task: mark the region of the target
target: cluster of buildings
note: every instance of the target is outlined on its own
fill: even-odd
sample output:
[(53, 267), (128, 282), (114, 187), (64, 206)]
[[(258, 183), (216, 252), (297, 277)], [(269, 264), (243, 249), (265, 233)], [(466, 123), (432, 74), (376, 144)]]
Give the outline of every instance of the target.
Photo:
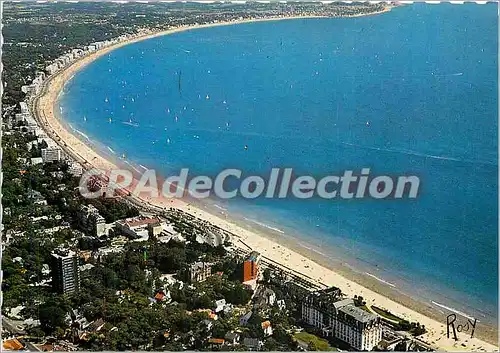
[(173, 239), (181, 242), (185, 240), (174, 228), (173, 224), (157, 216), (145, 216), (141, 215), (136, 217), (120, 220), (115, 223), (115, 229), (131, 240), (138, 241), (146, 241), (151, 237), (155, 237), (160, 242), (167, 243)]
[(50, 75), (57, 73), (61, 69), (66, 67), (76, 60), (82, 57), (92, 53), (96, 51), (106, 47), (134, 37), (134, 35), (129, 34), (125, 34), (110, 40), (95, 42), (83, 47), (83, 49), (74, 49), (58, 58), (45, 68), (46, 72)]
[(23, 131), (35, 138), (28, 143), (27, 144), (27, 150), (30, 151), (34, 148), (40, 148), (40, 157), (35, 157), (31, 158), (30, 163), (32, 165), (62, 161), (64, 160), (68, 162), (69, 168), (69, 173), (75, 176), (80, 176), (83, 172), (83, 168), (79, 163), (69, 160), (67, 156), (62, 149), (53, 139), (49, 137), (39, 125), (32, 115), (27, 103), (23, 101), (19, 104), (21, 112), (14, 115), (15, 117), (13, 123)]
[(14, 117), (14, 121), (15, 125), (23, 124), (26, 128), (27, 132), (36, 135), (34, 136), (43, 135), (43, 131), (38, 130), (39, 128), (38, 124), (32, 115), (30, 111), (27, 103), (23, 101), (19, 103), (20, 113), (16, 113)]
[(160, 235), (163, 229), (162, 225), (162, 221), (159, 217), (155, 216), (149, 217), (141, 216), (120, 220), (116, 222), (116, 228), (126, 236), (136, 240), (144, 241), (151, 237)]
[[(27, 150), (31, 151), (33, 147), (43, 146), (41, 149), (41, 156), (32, 158), (30, 161), (31, 165), (54, 162), (55, 161), (68, 160), (67, 156), (54, 140), (50, 138), (38, 124), (30, 111), (28, 102), (41, 91), (43, 83), (46, 79), (46, 73), (51, 76), (66, 67), (78, 59), (84, 56), (103, 48), (131, 38), (136, 35), (125, 34), (111, 40), (96, 42), (86, 46), (82, 49), (74, 49), (68, 52), (56, 59), (49, 65), (45, 69), (46, 72), (37, 72), (31, 84), (21, 86), (22, 92), (26, 94), (27, 100), (19, 103), (20, 110), (9, 123), (9, 128), (22, 126), (21, 129), (36, 138), (28, 143)], [(79, 176), (82, 174), (83, 170), (82, 166), (75, 162), (69, 162), (70, 169), (69, 171), (72, 175)], [(142, 35), (147, 33), (143, 31), (137, 35)]]
[(40, 92), (42, 84), (46, 77), (44, 72), (38, 72), (33, 80), (31, 84), (22, 86), (21, 89), (22, 92), (28, 95), (34, 94), (38, 94)]
[(19, 102), (20, 112), (15, 114), (13, 121), (9, 124), (16, 126), (16, 127), (21, 126), (29, 134), (36, 138), (27, 144), (27, 150), (30, 151), (35, 146), (44, 146), (41, 149), (41, 157), (32, 158), (31, 163), (33, 165), (51, 162), (67, 159), (62, 149), (56, 144), (54, 140), (47, 136), (44, 130), (40, 127), (38, 123), (32, 115), (28, 103), (31, 97), (39, 93), (46, 77), (44, 72), (38, 72), (30, 85), (22, 86), (22, 91), (27, 94), (28, 101)]
[[(325, 337), (333, 337), (345, 342), (357, 351), (370, 351), (379, 346), (383, 338), (383, 328), (380, 317), (355, 305), (353, 299), (345, 298), (338, 288), (333, 287), (310, 292), (301, 303), (301, 318), (304, 323), (315, 328)], [(253, 309), (244, 313), (239, 319), (240, 326), (245, 327), (256, 310), (266, 317), (273, 306), (282, 310), (286, 309), (284, 300), (277, 300), (276, 293), (268, 287), (256, 284), (261, 275), (261, 255), (253, 250), (245, 259), (242, 265), (243, 283), (247, 285), (254, 283)], [(52, 255), (51, 269), (53, 289), (59, 293), (72, 293), (79, 289), (81, 281), (93, 266), (89, 264), (80, 265), (79, 253), (66, 249), (56, 249)], [(146, 234), (158, 236), (162, 233), (162, 225), (166, 222), (158, 217), (139, 216), (115, 222), (115, 228), (126, 235), (121, 238), (140, 237)], [(105, 231), (105, 221), (93, 205), (81, 206), (79, 218), (81, 225), (97, 236)], [(221, 337), (209, 337), (208, 343), (214, 346), (242, 344), (254, 351), (262, 348), (263, 340), (251, 338), (241, 339), (239, 332), (232, 331)], [(197, 261), (188, 267), (188, 281), (193, 284), (204, 281), (212, 275), (212, 263)], [(78, 323), (78, 337), (81, 341), (90, 332), (96, 332), (103, 322), (89, 323), (82, 317), (76, 314), (72, 321)], [(215, 307), (210, 310), (210, 320), (205, 320), (211, 324), (220, 315), (227, 315), (235, 310), (232, 305), (223, 299), (215, 301)], [(150, 298), (151, 302), (169, 303), (171, 299), (170, 292), (163, 288)], [(273, 335), (273, 325), (269, 319), (264, 319), (260, 325), (265, 337)]]
[[(79, 163), (70, 160), (59, 145), (51, 138), (44, 131), (32, 115), (27, 102), (24, 101), (19, 103), (20, 112), (15, 114), (13, 121), (10, 123), (29, 135), (34, 139), (27, 143), (26, 149), (30, 151), (34, 148), (40, 148), (40, 153), (39, 157), (33, 157), (28, 162), (32, 165), (62, 161), (68, 161), (68, 172), (74, 176), (81, 176), (83, 172), (83, 168)], [(39, 87), (39, 82), (34, 86)]]
[(325, 337), (334, 337), (348, 343), (352, 347), (357, 350), (365, 350), (370, 351), (379, 344), (382, 339), (382, 328), (380, 317), (362, 309), (354, 305), (353, 299), (342, 299), (342, 294), (338, 288), (333, 287), (327, 289), (316, 291), (309, 294), (302, 303), (302, 320), (309, 325), (314, 327), (321, 331)]
[[(154, 235), (160, 237), (173, 236), (181, 236), (174, 231), (172, 225), (156, 216), (152, 217), (138, 216), (117, 221), (113, 224), (107, 224), (104, 218), (94, 206), (90, 204), (81, 206), (78, 215), (79, 227), (92, 238), (93, 237), (98, 238), (109, 234), (110, 229), (114, 228), (115, 232), (123, 234), (124, 236), (115, 237), (116, 241), (112, 242), (111, 246), (101, 248), (93, 255), (98, 258), (105, 256), (110, 253), (121, 252), (129, 239), (136, 240), (147, 240), (149, 235)], [(93, 254), (78, 254), (74, 251), (67, 249), (56, 249), (52, 254), (52, 261), (50, 265), (52, 276), (52, 285), (55, 292), (62, 293), (70, 293), (78, 290), (82, 279), (89, 274), (93, 266), (92, 264), (88, 263), (81, 264), (80, 257), (88, 258)], [(194, 281), (202, 281), (211, 275), (211, 264), (203, 264), (202, 266), (193, 266), (192, 277)], [(171, 233), (166, 234), (170, 229)]]
[[(345, 342), (355, 349), (361, 351), (369, 351), (377, 347), (386, 335), (379, 316), (355, 305), (353, 299), (345, 298), (338, 288), (333, 287), (328, 289), (316, 290), (307, 294), (301, 304), (301, 317), (303, 322), (309, 326), (317, 329), (321, 336), (335, 338)], [(158, 239), (177, 235), (172, 225), (164, 219), (157, 216), (139, 216), (120, 220), (112, 224), (106, 224), (105, 219), (93, 205), (82, 205), (78, 214), (79, 226), (92, 237), (100, 237), (108, 234), (109, 230), (114, 226), (115, 234), (114, 240), (121, 241), (121, 245), (112, 245), (120, 251), (128, 240), (145, 240), (151, 235)], [(262, 267), (270, 266), (257, 251), (251, 251), (245, 258), (242, 264), (242, 283), (254, 289), (252, 310), (243, 313), (239, 320), (240, 326), (246, 327), (254, 312), (259, 311), (263, 317), (270, 317), (270, 308), (276, 307), (282, 310), (286, 309), (284, 300), (278, 300), (275, 291), (257, 283), (262, 276)], [(59, 293), (72, 293), (78, 290), (81, 282), (94, 266), (80, 261), (81, 254), (71, 250), (59, 248), (52, 253), (50, 265), (53, 290)], [(243, 344), (251, 349), (259, 350), (262, 346), (262, 340), (250, 338), (241, 339), (240, 333), (232, 331), (221, 337), (210, 337), (214, 346), (225, 344)], [(196, 285), (196, 282), (202, 282), (213, 275), (213, 264), (201, 260), (188, 266), (188, 282)], [(223, 299), (217, 300), (210, 314), (211, 320), (217, 320), (217, 316), (230, 314), (235, 309)], [(169, 303), (171, 299), (170, 292), (166, 289), (162, 289), (149, 299), (153, 302)], [(260, 325), (265, 337), (273, 335), (273, 325), (269, 319), (264, 319)], [(88, 332), (89, 323), (81, 322), (78, 338), (83, 340)], [(108, 250), (105, 248), (99, 248), (99, 252)], [(393, 342), (400, 342), (397, 336)]]

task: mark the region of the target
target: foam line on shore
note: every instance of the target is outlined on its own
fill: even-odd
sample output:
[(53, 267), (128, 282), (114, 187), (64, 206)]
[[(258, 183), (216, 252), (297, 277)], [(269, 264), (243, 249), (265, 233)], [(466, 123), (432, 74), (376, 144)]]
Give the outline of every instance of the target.
[(370, 273), (366, 272), (365, 273), (365, 274), (373, 278), (382, 283), (389, 285), (391, 287), (395, 288), (396, 286), (395, 284), (388, 282)]
[(256, 224), (260, 226), (281, 234), (282, 234), (286, 233), (284, 231), (280, 229), (266, 224), (246, 217), (244, 217), (244, 219), (251, 222)]
[[(453, 308), (447, 306), (443, 304), (438, 303), (434, 301), (431, 301), (431, 303), (439, 307), (455, 313), (460, 315), (466, 318), (472, 320), (474, 320), (477, 319), (463, 312)], [(479, 322), (479, 320), (476, 321)]]
[(306, 249), (314, 252), (319, 254), (323, 256), (327, 256), (327, 255), (316, 249), (312, 247), (308, 246), (303, 243), (299, 242), (300, 246)]
[(91, 141), (91, 139), (84, 133), (79, 130), (75, 129), (74, 130), (74, 131), (86, 139), (86, 140)]
[(225, 212), (226, 210), (227, 212), (227, 209), (217, 204), (212, 205), (220, 210)]

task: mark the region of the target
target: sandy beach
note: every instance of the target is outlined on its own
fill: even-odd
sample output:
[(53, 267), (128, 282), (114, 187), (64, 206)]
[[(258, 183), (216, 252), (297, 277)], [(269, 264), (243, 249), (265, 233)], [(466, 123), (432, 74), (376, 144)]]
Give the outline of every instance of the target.
[[(348, 296), (361, 295), (366, 300), (368, 305), (375, 305), (389, 310), (393, 313), (411, 321), (417, 321), (426, 326), (428, 332), (418, 338), (440, 350), (454, 351), (498, 351), (497, 346), (491, 343), (497, 342), (497, 333), (494, 328), (479, 324), (472, 339), (468, 333), (459, 333), (459, 341), (446, 338), (446, 316), (430, 309), (430, 305), (419, 303), (394, 291), (388, 286), (374, 278), (368, 278), (347, 269), (329, 268), (320, 255), (306, 249), (282, 237), (252, 230), (233, 220), (224, 211), (216, 214), (178, 199), (154, 199), (143, 197), (142, 202), (164, 208), (176, 207), (237, 235), (233, 242), (237, 246), (247, 250), (247, 245), (279, 263), (305, 275), (321, 283), (338, 287)], [(82, 58), (47, 80), (41, 94), (34, 99), (35, 116), (49, 136), (53, 138), (70, 156), (84, 165), (85, 169), (96, 168), (103, 170), (116, 169), (118, 163), (102, 156), (66, 127), (58, 118), (54, 109), (57, 99), (65, 84), (80, 70), (93, 61), (124, 45), (160, 36), (187, 30), (208, 27), (216, 25), (225, 25), (256, 21), (266, 21), (286, 18), (272, 18), (270, 19), (248, 20), (178, 28), (163, 32), (142, 36), (107, 47)]]

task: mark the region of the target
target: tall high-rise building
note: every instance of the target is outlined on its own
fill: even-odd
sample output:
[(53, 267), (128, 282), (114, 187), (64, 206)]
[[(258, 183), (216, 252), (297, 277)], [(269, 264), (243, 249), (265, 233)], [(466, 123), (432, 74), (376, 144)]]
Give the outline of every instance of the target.
[(251, 281), (252, 280), (256, 280), (258, 277), (259, 270), (258, 266), (260, 261), (261, 256), (258, 252), (254, 251), (252, 251), (247, 259), (245, 260), (243, 268), (243, 282)]
[(80, 210), (78, 214), (80, 224), (83, 229), (93, 235), (97, 236), (101, 236), (106, 234), (106, 225), (104, 217), (101, 216), (98, 211), (93, 205), (89, 204), (90, 205), (81, 205)]
[(70, 250), (55, 250), (52, 254), (51, 273), (52, 271), (52, 281), (53, 289), (58, 292), (63, 294), (75, 292), (79, 289), (80, 281), (79, 260), (75, 252)]

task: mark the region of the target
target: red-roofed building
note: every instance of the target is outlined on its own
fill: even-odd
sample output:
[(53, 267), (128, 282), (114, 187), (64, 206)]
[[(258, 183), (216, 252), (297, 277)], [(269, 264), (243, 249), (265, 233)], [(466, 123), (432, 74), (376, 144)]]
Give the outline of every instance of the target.
[(262, 330), (263, 329), (265, 337), (266, 336), (268, 336), (272, 335), (273, 331), (272, 329), (271, 322), (267, 320), (261, 323)]
[(258, 263), (259, 265), (261, 255), (257, 252), (253, 251), (245, 261), (244, 263), (243, 270), (243, 282), (245, 282), (257, 279), (259, 271), (258, 270)]
[(155, 299), (159, 301), (163, 301), (165, 297), (165, 294), (163, 292), (159, 292), (155, 295)]
[(210, 338), (208, 341), (209, 343), (214, 344), (220, 345), (224, 344), (225, 340), (224, 339), (216, 338)]
[(15, 338), (11, 338), (13, 339), (4, 340), (3, 343), (3, 350), (21, 350), (25, 347)]

